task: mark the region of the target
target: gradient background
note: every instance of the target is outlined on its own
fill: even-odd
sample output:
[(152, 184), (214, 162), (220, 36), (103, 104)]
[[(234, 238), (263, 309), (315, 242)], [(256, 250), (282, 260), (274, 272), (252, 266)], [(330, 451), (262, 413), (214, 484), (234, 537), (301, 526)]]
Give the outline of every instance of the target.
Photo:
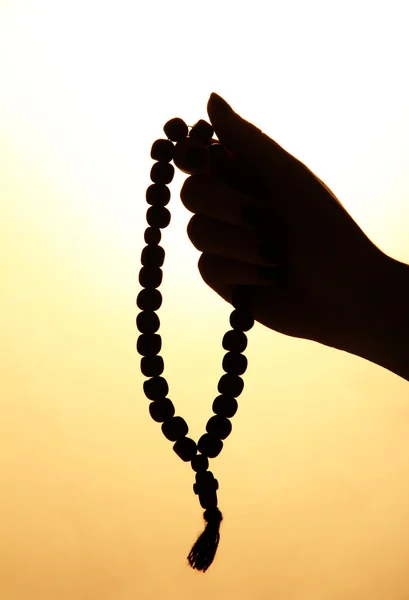
[[(225, 517), (216, 561), (205, 575), (189, 569), (185, 558), (203, 525), (201, 507), (192, 490), (194, 472), (173, 453), (172, 446), (149, 416), (136, 349), (135, 304), (145, 221), (145, 191), (150, 182), (150, 148), (168, 119), (179, 115), (190, 125), (207, 116), (206, 104), (211, 91), (219, 92), (235, 109), (303, 161), (326, 182), (376, 245), (396, 259), (409, 263), (409, 114), (407, 2), (221, 2), (138, 2), (127, 0), (3, 0), (0, 4), (0, 149), (1, 247), (0, 594), (1, 600), (178, 600), (191, 597), (197, 600), (405, 600), (409, 598), (409, 383), (363, 359), (305, 340), (293, 339), (258, 325), (249, 333), (248, 368), (232, 434), (211, 467), (220, 484), (219, 505)], [(191, 216), (178, 199), (185, 175), (178, 172), (171, 186), (172, 223), (162, 236), (166, 255), (160, 312), (165, 372), (177, 413), (185, 417), (196, 440), (205, 430), (221, 369), (223, 338), (231, 307), (206, 286), (197, 269), (198, 252), (189, 242), (185, 228)]]

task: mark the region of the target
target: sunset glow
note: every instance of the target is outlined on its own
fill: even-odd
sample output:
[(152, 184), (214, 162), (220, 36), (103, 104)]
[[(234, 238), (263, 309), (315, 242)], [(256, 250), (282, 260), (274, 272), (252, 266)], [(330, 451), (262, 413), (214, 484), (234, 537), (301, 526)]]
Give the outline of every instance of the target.
[[(2, 417), (0, 421), (2, 491), (0, 502), (0, 597), (6, 600), (178, 600), (186, 598), (205, 600), (403, 600), (409, 597), (408, 563), (409, 551), (409, 383), (366, 360), (305, 340), (290, 338), (257, 324), (248, 336), (248, 368), (232, 433), (212, 468), (220, 486), (219, 503), (224, 516), (217, 559), (204, 576), (188, 568), (186, 557), (202, 526), (202, 508), (192, 490), (194, 471), (179, 459), (149, 414), (135, 345), (138, 283), (153, 140), (163, 137), (164, 122), (178, 115), (190, 125), (207, 116), (206, 103), (212, 90), (223, 96), (233, 108), (310, 167), (331, 189), (373, 242), (392, 257), (409, 264), (409, 90), (405, 76), (409, 46), (405, 2), (256, 2), (235, 5), (211, 0), (201, 9), (187, 0), (170, 3), (79, 0), (68, 2), (13, 0), (0, 3), (0, 235), (2, 247), (1, 376)], [(196, 441), (204, 431), (221, 373), (222, 337), (228, 328), (229, 306), (204, 283), (196, 266), (200, 255), (187, 238), (186, 227), (191, 216), (178, 197), (186, 176), (179, 171), (170, 185), (172, 222), (162, 235), (166, 255), (160, 315), (166, 376), (177, 413), (185, 418)]]

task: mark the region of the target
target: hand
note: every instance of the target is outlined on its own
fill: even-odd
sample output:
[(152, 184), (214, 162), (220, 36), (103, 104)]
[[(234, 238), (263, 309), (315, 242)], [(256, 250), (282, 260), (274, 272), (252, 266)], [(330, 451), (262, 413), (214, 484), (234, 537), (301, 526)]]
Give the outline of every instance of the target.
[[(217, 95), (211, 95), (207, 108), (211, 123), (219, 140), (232, 154), (235, 160), (223, 176), (210, 172), (198, 173), (187, 178), (181, 190), (181, 199), (186, 208), (194, 213), (188, 225), (188, 235), (194, 246), (202, 253), (198, 265), (202, 277), (207, 284), (229, 303), (234, 284), (250, 284), (255, 286), (254, 318), (267, 327), (287, 335), (308, 339), (353, 352), (350, 339), (371, 327), (371, 320), (376, 318), (372, 308), (381, 285), (381, 276), (388, 258), (367, 237), (325, 184), (304, 165), (261, 131), (231, 110), (218, 110)], [(241, 213), (245, 207), (257, 210), (262, 219), (250, 226)]]

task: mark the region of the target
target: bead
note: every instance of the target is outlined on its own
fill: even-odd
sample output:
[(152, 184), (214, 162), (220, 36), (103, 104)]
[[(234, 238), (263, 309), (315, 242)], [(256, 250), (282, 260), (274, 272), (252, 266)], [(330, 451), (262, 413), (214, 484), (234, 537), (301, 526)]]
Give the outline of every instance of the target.
[(202, 119), (201, 119), (191, 128), (189, 135), (192, 138), (197, 139), (207, 144), (211, 140), (214, 133), (214, 130), (211, 124)]
[(193, 485), (193, 490), (195, 494), (199, 495), (199, 500), (202, 507), (206, 509), (211, 509), (217, 507), (217, 497), (218, 481), (214, 477), (213, 473), (209, 471), (196, 473), (196, 481)]
[(137, 352), (143, 356), (151, 356), (155, 355), (159, 353), (161, 349), (161, 336), (157, 334), (143, 334), (138, 337), (137, 344)]
[(148, 227), (145, 231), (144, 236), (144, 240), (146, 244), (152, 245), (159, 244), (161, 240), (161, 233), (160, 229), (151, 227)]
[(152, 266), (161, 267), (163, 264), (165, 256), (165, 251), (161, 246), (153, 245), (148, 245), (142, 250), (141, 257), (141, 262), (143, 266)]
[(229, 158), (226, 150), (222, 144), (217, 143), (211, 144), (208, 148), (209, 162), (211, 171), (217, 174), (221, 174), (225, 173), (229, 164)]
[(169, 398), (165, 398), (152, 402), (149, 406), (149, 411), (151, 416), (154, 421), (159, 422), (163, 422), (173, 417), (175, 413), (175, 408), (172, 402)]
[(207, 488), (209, 490), (218, 490), (218, 482), (215, 478), (212, 472), (207, 470), (204, 472), (200, 472), (196, 473), (195, 480), (195, 485), (197, 492), (194, 493), (200, 493), (203, 489)]
[(186, 156), (186, 161), (189, 169), (201, 169), (205, 166), (206, 160), (206, 150), (202, 148), (191, 148), (188, 152)]
[(153, 182), (161, 184), (166, 184), (170, 183), (173, 179), (175, 171), (173, 164), (162, 162), (155, 162), (152, 167), (150, 173), (150, 177)]
[(254, 302), (254, 294), (255, 290), (253, 286), (247, 285), (249, 286), (241, 285), (236, 285), (232, 291), (231, 298), (231, 302), (234, 308), (239, 309), (252, 309)]
[(158, 400), (162, 399), (166, 397), (169, 391), (167, 380), (162, 377), (154, 377), (149, 379), (143, 383), (144, 392), (148, 399), (154, 400)]
[(147, 221), (150, 226), (161, 228), (159, 229), (165, 228), (169, 225), (171, 218), (170, 212), (167, 208), (158, 206), (151, 206), (147, 211)]
[(164, 370), (164, 362), (161, 356), (154, 355), (152, 356), (146, 356), (142, 357), (141, 362), (141, 373), (147, 377), (151, 377), (158, 376), (162, 374)]
[(220, 379), (218, 385), (218, 390), (220, 394), (224, 394), (229, 395), (236, 397), (240, 395), (243, 390), (244, 386), (244, 382), (242, 378), (237, 375), (229, 374), (224, 374)]
[(148, 310), (155, 311), (159, 309), (162, 303), (162, 296), (161, 292), (157, 289), (153, 288), (145, 288), (140, 291), (137, 297), (137, 306), (142, 310)]
[(171, 441), (177, 441), (186, 436), (188, 432), (188, 426), (186, 422), (182, 417), (178, 416), (174, 416), (162, 423), (162, 431), (166, 438)]
[(159, 287), (162, 281), (163, 274), (162, 270), (158, 267), (147, 267), (143, 266), (139, 272), (139, 282), (142, 287), (152, 289), (150, 288), (155, 288)]
[(174, 163), (183, 173), (193, 174), (205, 169), (207, 167), (209, 160), (209, 156), (207, 147), (202, 141), (188, 138), (177, 143), (175, 147)]
[(154, 333), (159, 330), (160, 323), (159, 318), (154, 311), (143, 311), (138, 314), (136, 319), (136, 323), (138, 330), (142, 333)]
[(223, 447), (223, 443), (220, 439), (213, 436), (207, 433), (202, 435), (198, 442), (198, 449), (200, 453), (210, 458), (216, 457), (221, 451)]
[(206, 509), (203, 516), (205, 521), (208, 523), (210, 522), (215, 523), (219, 523), (221, 522), (223, 518), (222, 514), (218, 508), (214, 508)]
[(157, 139), (153, 144), (151, 148), (151, 158), (158, 161), (165, 162), (169, 162), (172, 160), (174, 151), (174, 145), (170, 140), (166, 139)]
[(184, 138), (188, 136), (188, 127), (184, 121), (180, 118), (173, 118), (166, 123), (163, 129), (166, 136), (171, 140), (175, 142), (179, 141)]
[(193, 490), (195, 494), (199, 495), (199, 501), (203, 509), (212, 509), (217, 507), (217, 497), (218, 481), (214, 477), (213, 473), (209, 471), (196, 473), (196, 481), (193, 485)]
[(199, 493), (199, 501), (203, 509), (213, 509), (217, 508), (218, 502), (217, 498), (217, 494), (215, 490), (202, 490), (204, 491)]
[(228, 418), (219, 415), (215, 415), (210, 418), (206, 426), (206, 431), (211, 435), (222, 440), (228, 437), (232, 430), (232, 425)]
[(227, 352), (224, 357), (222, 365), (224, 370), (228, 373), (239, 375), (241, 375), (246, 371), (247, 367), (247, 358), (242, 354), (234, 352)]
[(178, 456), (185, 462), (191, 461), (195, 456), (197, 452), (197, 446), (195, 441), (188, 437), (184, 437), (175, 442), (173, 449)]
[(197, 454), (191, 461), (191, 465), (193, 470), (197, 472), (201, 472), (207, 470), (209, 466), (209, 461), (207, 457), (201, 454)]
[(254, 319), (251, 311), (244, 309), (235, 309), (230, 316), (230, 323), (233, 329), (237, 329), (241, 331), (248, 331), (253, 327), (254, 323)]
[(202, 118), (190, 129), (181, 118), (174, 118), (165, 123), (164, 130), (167, 139), (158, 139), (151, 146), (151, 158), (156, 162), (152, 165), (150, 175), (152, 183), (146, 190), (147, 211), (146, 216), (148, 226), (145, 231), (144, 237), (146, 244), (141, 253), (141, 268), (139, 272), (139, 281), (143, 289), (138, 294), (136, 303), (141, 311), (136, 318), (137, 327), (141, 333), (138, 339), (137, 348), (142, 357), (140, 362), (142, 374), (149, 378), (143, 385), (145, 395), (151, 400), (149, 411), (153, 420), (159, 422), (166, 438), (173, 442), (173, 451), (185, 462), (189, 462), (196, 473), (195, 492), (198, 496), (201, 505), (210, 516), (208, 520), (213, 521), (211, 513), (221, 514), (217, 507), (218, 482), (209, 470), (209, 459), (219, 455), (223, 447), (223, 442), (233, 430), (229, 419), (238, 411), (237, 398), (245, 388), (241, 375), (247, 370), (247, 358), (241, 354), (247, 347), (247, 338), (244, 332), (252, 328), (254, 324), (252, 297), (256, 286), (233, 286), (231, 293), (231, 303), (234, 308), (230, 316), (231, 330), (223, 336), (223, 348), (227, 351), (222, 362), (225, 373), (220, 379), (217, 386), (220, 395), (213, 402), (214, 415), (208, 421), (205, 434), (201, 436), (198, 443), (187, 436), (189, 429), (185, 419), (175, 415), (175, 407), (168, 397), (169, 387), (165, 378), (161, 376), (164, 370), (164, 360), (159, 354), (162, 345), (161, 336), (156, 334), (161, 323), (155, 312), (162, 304), (162, 296), (158, 289), (163, 279), (162, 267), (165, 259), (165, 250), (160, 244), (162, 236), (161, 229), (166, 228), (171, 220), (171, 212), (166, 208), (172, 196), (167, 185), (174, 179), (175, 167), (188, 174), (221, 170), (221, 177), (229, 174), (230, 161), (236, 158), (220, 143), (213, 143), (214, 128)]
[(236, 399), (232, 396), (224, 394), (217, 396), (213, 403), (212, 408), (214, 413), (223, 417), (232, 418), (236, 413), (238, 408), (238, 404)]
[(247, 345), (247, 339), (246, 335), (242, 331), (236, 330), (230, 330), (224, 335), (222, 343), (224, 349), (227, 350), (237, 352), (242, 352), (246, 349)]
[(171, 195), (170, 189), (164, 184), (158, 183), (154, 183), (149, 186), (146, 191), (146, 199), (147, 203), (153, 206), (166, 206), (169, 202)]

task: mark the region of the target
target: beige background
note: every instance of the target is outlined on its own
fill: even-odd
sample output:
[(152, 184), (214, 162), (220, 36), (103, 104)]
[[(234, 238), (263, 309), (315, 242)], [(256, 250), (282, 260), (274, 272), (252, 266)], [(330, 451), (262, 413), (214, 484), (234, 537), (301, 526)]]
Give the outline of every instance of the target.
[[(202, 526), (202, 510), (192, 490), (193, 471), (179, 460), (148, 412), (135, 345), (139, 262), (145, 224), (145, 190), (149, 184), (150, 148), (168, 119), (180, 115), (189, 125), (206, 116), (206, 102), (212, 90), (221, 94), (234, 108), (302, 160), (324, 180), (375, 243), (393, 257), (409, 263), (409, 97), (406, 74), (408, 50), (406, 2), (206, 2), (206, 6), (188, 2), (8, 0), (0, 3), (0, 228), (1, 250), (0, 589), (1, 600), (177, 600), (194, 597), (198, 600), (406, 600), (409, 596), (409, 434), (409, 385), (401, 378), (362, 359), (304, 340), (294, 340), (258, 325), (249, 333), (248, 368), (233, 431), (212, 467), (220, 485), (219, 504), (224, 516), (217, 559), (205, 575), (190, 570), (185, 559)], [(223, 333), (228, 329), (229, 306), (202, 282), (197, 269), (198, 254), (185, 235), (190, 216), (178, 198), (185, 175), (177, 174), (171, 185), (171, 224), (162, 237), (166, 255), (160, 314), (166, 375), (177, 413), (185, 417), (195, 440), (204, 432), (221, 371)]]

